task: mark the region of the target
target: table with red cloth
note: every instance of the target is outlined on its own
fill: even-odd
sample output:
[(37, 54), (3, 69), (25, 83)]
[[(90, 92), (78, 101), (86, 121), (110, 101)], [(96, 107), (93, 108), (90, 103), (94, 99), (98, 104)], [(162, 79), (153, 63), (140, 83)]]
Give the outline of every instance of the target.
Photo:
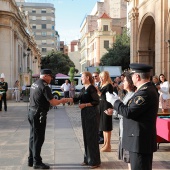
[(157, 134), (157, 139), (158, 147), (159, 149), (159, 144), (161, 143), (165, 143), (170, 142), (170, 117), (169, 115), (167, 116), (159, 116), (158, 115), (156, 124)]

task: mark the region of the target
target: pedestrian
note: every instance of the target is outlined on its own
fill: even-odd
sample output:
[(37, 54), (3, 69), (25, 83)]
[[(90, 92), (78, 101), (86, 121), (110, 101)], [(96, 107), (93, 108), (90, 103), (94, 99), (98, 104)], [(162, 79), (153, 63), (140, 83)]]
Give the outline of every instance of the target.
[(20, 91), (21, 89), (20, 84), (18, 80), (17, 79), (14, 85), (14, 90), (15, 98), (16, 102), (20, 102)]
[[(126, 127), (123, 127), (123, 117), (122, 115), (118, 115), (119, 119), (119, 141), (118, 154), (118, 158), (119, 160), (123, 160), (124, 162), (128, 163), (128, 166), (129, 170), (131, 170), (130, 163), (129, 155), (129, 151), (125, 150), (122, 146), (123, 134), (123, 129)], [(125, 75), (124, 79), (122, 83), (122, 88), (127, 92), (125, 96), (122, 101), (123, 101), (124, 104), (128, 104), (127, 103), (132, 96), (134, 95), (134, 90), (135, 92), (136, 88), (133, 83), (131, 75), (128, 72), (123, 75)], [(113, 113), (113, 109), (109, 109), (104, 112), (108, 115), (112, 115)]]
[[(97, 92), (100, 88), (100, 82), (101, 84), (99, 74), (98, 72), (93, 72), (92, 76), (94, 81), (94, 84), (97, 90)], [(104, 144), (104, 140), (103, 131), (99, 130), (98, 135), (99, 135), (99, 139), (98, 143), (100, 144)], [(98, 121), (100, 122), (100, 116)], [(98, 104), (98, 108), (99, 110), (99, 106)]]
[(42, 69), (40, 75), (40, 79), (39, 79), (31, 85), (30, 92), (30, 103), (28, 115), (28, 120), (30, 124), (30, 132), (29, 145), (29, 149), (28, 166), (32, 167), (32, 165), (34, 169), (49, 169), (50, 167), (42, 162), (42, 159), (40, 155), (41, 153), (41, 148), (44, 142), (45, 138), (46, 122), (47, 112), (49, 111), (50, 105), (50, 104), (54, 106), (65, 102), (65, 99), (58, 100), (54, 99), (49, 86), (47, 85), (51, 82), (52, 78), (52, 74), (51, 70), (47, 69)]
[(2, 103), (4, 100), (4, 110), (7, 111), (7, 99), (6, 99), (8, 88), (8, 83), (4, 81), (5, 77), (4, 73), (2, 73), (0, 79), (0, 91), (1, 95), (0, 106), (0, 111), (2, 111)]
[(80, 101), (79, 107), (81, 110), (81, 115), (82, 125), (84, 144), (85, 151), (84, 156), (84, 160), (82, 164), (80, 165), (85, 166), (90, 166), (90, 169), (93, 169), (99, 167), (101, 163), (100, 156), (98, 140), (98, 118), (99, 114), (98, 109), (97, 107), (99, 103), (99, 99), (96, 88), (94, 87), (94, 83), (92, 78), (92, 74), (89, 72), (83, 72), (81, 78), (82, 82), (84, 86), (81, 91), (79, 95), (77, 97), (71, 98), (68, 99), (69, 102), (76, 102)]
[(130, 65), (132, 77), (133, 82), (137, 89), (135, 93), (129, 101), (125, 104), (112, 94), (107, 91), (106, 97), (107, 101), (111, 103), (113, 107), (119, 114), (123, 116), (123, 128), (124, 126), (123, 134), (122, 147), (129, 151), (131, 170), (152, 170), (152, 166), (153, 154), (157, 149), (156, 132), (156, 121), (158, 109), (158, 103), (159, 101), (157, 92), (155, 88), (150, 81), (150, 71), (153, 67), (145, 64), (134, 63), (130, 64)]
[[(70, 84), (68, 80), (65, 80), (65, 83), (62, 84), (61, 89), (64, 93), (64, 98), (69, 98), (69, 96)], [(64, 103), (63, 105), (65, 105)], [(69, 106), (69, 103), (68, 104)]]
[(159, 107), (162, 111), (162, 113), (168, 113), (168, 109), (170, 109), (170, 95), (169, 90), (170, 88), (169, 83), (166, 78), (164, 74), (160, 74), (159, 77), (160, 86), (157, 86), (158, 89), (160, 94), (159, 99)]
[[(74, 81), (72, 81), (70, 85), (69, 96), (71, 98), (73, 98), (75, 96), (75, 92), (76, 88), (75, 89)], [(73, 105), (73, 103), (70, 103), (70, 105)]]
[(100, 151), (105, 152), (111, 152), (111, 132), (113, 128), (112, 121), (112, 116), (110, 116), (106, 115), (104, 111), (110, 108), (112, 108), (112, 105), (108, 102), (106, 100), (106, 92), (114, 93), (113, 92), (112, 80), (111, 79), (108, 71), (104, 71), (99, 74), (99, 75), (101, 83), (100, 88), (100, 90), (98, 90), (98, 94), (100, 99), (99, 107), (100, 117), (100, 121), (99, 128), (102, 132), (103, 131), (104, 138), (104, 142), (103, 146), (102, 146)]

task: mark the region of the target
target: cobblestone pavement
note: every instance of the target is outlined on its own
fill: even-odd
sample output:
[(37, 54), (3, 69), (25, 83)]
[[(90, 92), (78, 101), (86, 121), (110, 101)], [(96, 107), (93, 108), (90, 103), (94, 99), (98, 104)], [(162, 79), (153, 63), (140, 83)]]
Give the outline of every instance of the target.
[[(80, 110), (77, 105), (63, 107), (61, 104), (57, 109), (51, 109), (48, 114), (46, 134), (46, 138), (44, 144), (42, 148), (42, 157), (44, 162), (50, 165), (51, 169), (56, 170), (73, 170), (88, 169), (88, 167), (79, 166), (83, 159), (84, 148), (83, 143), (82, 130), (81, 125)], [(4, 111), (0, 112), (0, 170), (32, 170), (27, 165), (28, 149), (29, 125), (27, 120), (28, 104), (23, 102), (17, 103), (13, 101), (8, 101), (8, 111), (6, 112)], [(105, 153), (101, 153), (101, 159), (102, 163), (98, 170), (108, 170), (112, 169), (117, 170), (127, 170), (127, 164), (117, 159), (118, 135), (118, 120), (113, 119), (113, 128), (111, 142), (112, 147), (112, 151)], [(160, 144), (160, 149), (154, 154), (153, 165), (153, 170), (163, 170), (170, 169), (170, 146), (169, 142), (164, 144)]]

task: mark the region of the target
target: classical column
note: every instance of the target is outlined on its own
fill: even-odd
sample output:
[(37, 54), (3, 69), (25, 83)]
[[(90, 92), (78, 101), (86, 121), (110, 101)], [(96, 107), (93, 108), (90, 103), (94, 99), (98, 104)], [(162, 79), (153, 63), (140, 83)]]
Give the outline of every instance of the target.
[(138, 34), (138, 15), (139, 17), (138, 8), (136, 7), (134, 7), (129, 13), (130, 27), (131, 31), (130, 29), (131, 34), (130, 43), (130, 62), (137, 62), (137, 48), (138, 38), (137, 40)]

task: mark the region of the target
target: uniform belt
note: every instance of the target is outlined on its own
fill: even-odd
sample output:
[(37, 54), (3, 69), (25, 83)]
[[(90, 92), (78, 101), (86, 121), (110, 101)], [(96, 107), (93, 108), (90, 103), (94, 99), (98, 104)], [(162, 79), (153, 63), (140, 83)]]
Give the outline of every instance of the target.
[[(29, 107), (29, 110), (35, 111), (39, 110), (37, 109), (39, 108), (37, 107)], [(40, 111), (43, 111), (48, 112), (48, 110), (41, 108), (43, 109), (39, 109)]]

